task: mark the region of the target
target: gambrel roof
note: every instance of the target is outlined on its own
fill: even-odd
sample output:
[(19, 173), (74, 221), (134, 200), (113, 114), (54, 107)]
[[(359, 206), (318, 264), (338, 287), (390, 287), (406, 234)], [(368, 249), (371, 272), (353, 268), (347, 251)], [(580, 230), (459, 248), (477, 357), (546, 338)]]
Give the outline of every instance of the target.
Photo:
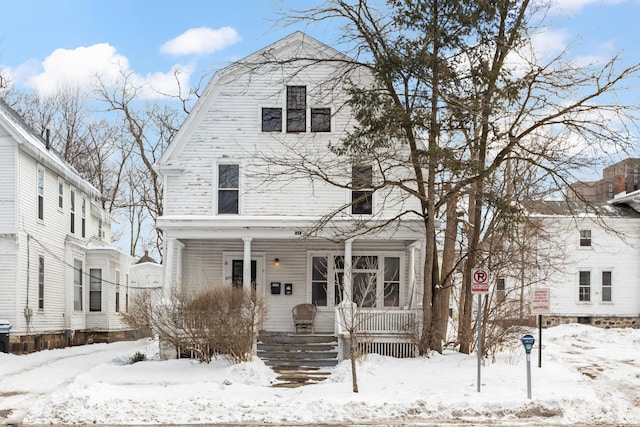
[(260, 67), (269, 64), (284, 64), (288, 60), (299, 64), (316, 62), (320, 60), (325, 61), (334, 61), (338, 63), (353, 63), (353, 60), (346, 55), (302, 32), (297, 31), (256, 52), (217, 71), (207, 85), (202, 95), (195, 104), (169, 146), (162, 155), (156, 164), (157, 170), (166, 170), (179, 165), (171, 165), (171, 159), (178, 153), (182, 151), (187, 140), (187, 136), (196, 124), (203, 108), (210, 103), (217, 85), (223, 77), (237, 73), (258, 72)]

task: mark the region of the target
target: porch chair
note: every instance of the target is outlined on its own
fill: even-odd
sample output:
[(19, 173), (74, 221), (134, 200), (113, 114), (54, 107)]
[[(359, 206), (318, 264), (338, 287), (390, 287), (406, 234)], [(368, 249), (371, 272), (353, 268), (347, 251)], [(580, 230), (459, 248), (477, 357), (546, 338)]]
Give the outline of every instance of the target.
[(307, 304), (299, 304), (293, 307), (292, 311), (293, 321), (294, 321), (295, 333), (298, 333), (298, 330), (311, 331), (309, 332), (314, 333), (314, 320), (317, 308), (314, 304), (305, 303)]

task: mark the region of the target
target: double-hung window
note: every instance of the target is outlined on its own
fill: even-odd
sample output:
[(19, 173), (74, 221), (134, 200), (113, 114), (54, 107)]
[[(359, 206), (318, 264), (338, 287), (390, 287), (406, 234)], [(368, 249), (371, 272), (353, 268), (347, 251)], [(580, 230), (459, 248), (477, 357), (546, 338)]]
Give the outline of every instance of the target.
[(81, 260), (74, 259), (74, 264), (73, 286), (74, 292), (74, 311), (83, 311), (83, 265)]
[(60, 178), (58, 181), (58, 207), (59, 209), (63, 209), (64, 197), (64, 183)]
[(602, 274), (602, 302), (612, 302), (612, 271), (603, 271)]
[(579, 271), (579, 302), (591, 302), (590, 294), (591, 296), (591, 275), (590, 271)]
[(86, 237), (86, 198), (83, 196), (81, 200), (81, 235), (83, 238)]
[(586, 247), (591, 246), (591, 230), (580, 230), (580, 246), (582, 247)]
[(218, 214), (239, 214), (239, 165), (235, 164), (218, 164)]
[(352, 214), (372, 214), (372, 198), (373, 192), (371, 188), (373, 184), (373, 169), (371, 165), (354, 164), (352, 167), (352, 202), (351, 206), (352, 210)]
[(98, 312), (102, 311), (102, 269), (90, 269), (90, 275), (89, 298), (89, 310), (92, 312)]
[(44, 303), (45, 281), (45, 263), (44, 256), (39, 256), (38, 271), (38, 307), (40, 310), (44, 310)]
[(287, 104), (287, 132), (306, 132), (306, 86), (287, 86), (287, 96), (286, 100)]
[(38, 219), (43, 220), (44, 216), (44, 188), (45, 172), (43, 168), (39, 167), (37, 169), (37, 211)]
[(115, 312), (120, 312), (120, 271), (116, 269), (115, 274)]
[(262, 132), (278, 132), (282, 131), (282, 108), (262, 108)]
[(71, 188), (70, 193), (70, 231), (72, 234), (75, 233), (75, 190)]

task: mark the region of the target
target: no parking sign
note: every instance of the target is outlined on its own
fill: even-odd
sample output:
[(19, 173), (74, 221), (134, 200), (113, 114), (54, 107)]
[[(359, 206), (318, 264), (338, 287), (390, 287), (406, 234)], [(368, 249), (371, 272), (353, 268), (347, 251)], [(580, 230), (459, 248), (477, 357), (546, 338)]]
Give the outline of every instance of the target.
[(472, 294), (489, 294), (489, 281), (490, 273), (488, 269), (478, 268), (472, 270), (472, 286), (471, 288)]

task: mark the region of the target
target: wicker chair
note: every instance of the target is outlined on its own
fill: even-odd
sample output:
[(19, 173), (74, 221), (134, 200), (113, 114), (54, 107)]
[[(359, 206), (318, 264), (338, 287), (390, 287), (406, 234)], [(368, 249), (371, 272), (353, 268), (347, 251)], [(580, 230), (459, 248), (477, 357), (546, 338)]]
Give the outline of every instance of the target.
[(309, 332), (314, 333), (314, 320), (316, 312), (316, 305), (307, 303), (305, 304), (300, 304), (293, 307), (292, 311), (293, 321), (294, 321), (295, 333), (297, 333), (301, 330)]

